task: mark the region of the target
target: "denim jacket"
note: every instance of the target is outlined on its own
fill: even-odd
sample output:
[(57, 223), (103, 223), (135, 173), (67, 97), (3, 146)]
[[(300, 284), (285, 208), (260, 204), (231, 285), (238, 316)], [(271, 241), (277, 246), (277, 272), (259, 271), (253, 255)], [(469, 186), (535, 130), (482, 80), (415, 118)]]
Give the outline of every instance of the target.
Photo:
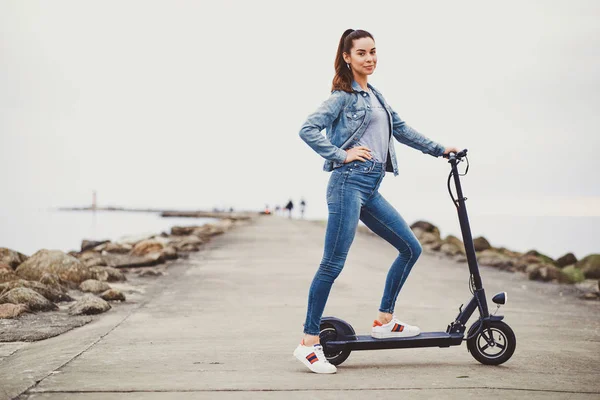
[[(353, 93), (336, 90), (332, 92), (330, 96), (315, 112), (308, 116), (299, 133), (300, 137), (314, 150), (326, 160), (323, 169), (328, 172), (344, 164), (347, 154), (345, 150), (354, 147), (364, 133), (371, 119), (371, 103), (370, 94), (362, 89), (357, 82), (352, 82)], [(390, 132), (399, 142), (436, 157), (442, 156), (445, 147), (424, 136), (406, 124), (398, 115), (385, 101), (382, 94), (369, 84), (368, 86), (388, 112), (388, 116), (390, 123)], [(387, 159), (386, 170), (398, 175), (396, 155), (391, 139)], [(321, 134), (322, 129), (326, 129), (326, 137)]]

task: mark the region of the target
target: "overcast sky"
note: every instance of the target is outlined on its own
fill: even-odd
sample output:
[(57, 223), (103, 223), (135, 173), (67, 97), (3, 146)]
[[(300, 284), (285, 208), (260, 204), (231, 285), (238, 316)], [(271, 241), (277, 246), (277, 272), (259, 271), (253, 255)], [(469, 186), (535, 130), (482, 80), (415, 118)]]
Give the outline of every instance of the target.
[[(322, 171), (322, 159), (299, 138), (298, 131), (307, 115), (329, 96), (334, 56), (341, 33), (348, 28), (368, 30), (374, 35), (379, 55), (378, 68), (370, 80), (406, 122), (425, 135), (445, 145), (469, 148), (471, 168), (464, 182), (471, 213), (482, 214), (600, 216), (600, 1), (296, 1), (4, 1), (0, 1), (0, 158), (1, 202), (4, 209), (88, 204), (96, 189), (100, 205), (188, 208), (223, 206), (255, 209), (305, 197), (311, 217), (326, 217), (325, 186), (329, 175)], [(401, 176), (388, 175), (380, 191), (407, 216), (425, 218), (454, 212), (445, 187), (449, 164), (396, 142)]]

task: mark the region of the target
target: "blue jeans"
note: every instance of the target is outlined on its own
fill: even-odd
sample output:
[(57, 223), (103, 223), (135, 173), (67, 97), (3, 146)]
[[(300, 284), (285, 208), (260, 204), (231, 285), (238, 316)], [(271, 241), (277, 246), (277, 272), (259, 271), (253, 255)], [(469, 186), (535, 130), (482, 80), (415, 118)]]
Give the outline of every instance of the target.
[(311, 335), (320, 335), (320, 321), (333, 283), (342, 270), (350, 247), (354, 238), (359, 219), (371, 230), (391, 244), (399, 251), (399, 255), (392, 264), (387, 276), (379, 311), (387, 313), (393, 313), (397, 297), (412, 267), (420, 256), (422, 249), (420, 244), (410, 228), (400, 215), (383, 197), (377, 190), (385, 174), (385, 164), (369, 161), (364, 162), (354, 161), (332, 171), (327, 188), (327, 200), (329, 212), (325, 241), (324, 255), (309, 290), (307, 314), (303, 333)]

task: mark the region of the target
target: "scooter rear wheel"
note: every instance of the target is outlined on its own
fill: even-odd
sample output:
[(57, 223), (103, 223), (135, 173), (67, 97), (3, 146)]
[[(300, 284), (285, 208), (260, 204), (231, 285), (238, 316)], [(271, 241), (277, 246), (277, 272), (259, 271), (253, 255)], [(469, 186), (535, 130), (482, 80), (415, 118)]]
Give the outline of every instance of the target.
[(328, 349), (327, 342), (334, 341), (338, 339), (338, 332), (332, 324), (326, 323), (322, 323), (320, 327), (320, 342), (323, 347), (324, 353), (328, 361), (332, 364), (336, 366), (342, 364), (349, 356), (352, 350), (333, 351), (330, 349)]
[[(471, 354), (475, 359), (483, 364), (490, 365), (499, 365), (509, 360), (515, 351), (516, 345), (516, 338), (514, 333), (510, 326), (501, 321), (491, 321), (477, 334), (473, 337), (467, 340), (467, 347)], [(488, 337), (491, 331), (492, 338)]]

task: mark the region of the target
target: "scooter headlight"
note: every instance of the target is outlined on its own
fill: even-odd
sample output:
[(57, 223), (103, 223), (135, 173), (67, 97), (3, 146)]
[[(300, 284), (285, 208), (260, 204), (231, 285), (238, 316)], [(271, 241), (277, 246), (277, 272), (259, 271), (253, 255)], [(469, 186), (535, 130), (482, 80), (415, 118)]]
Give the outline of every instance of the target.
[(505, 305), (507, 301), (507, 292), (501, 292), (497, 294), (492, 298), (492, 300), (493, 302), (499, 305)]

